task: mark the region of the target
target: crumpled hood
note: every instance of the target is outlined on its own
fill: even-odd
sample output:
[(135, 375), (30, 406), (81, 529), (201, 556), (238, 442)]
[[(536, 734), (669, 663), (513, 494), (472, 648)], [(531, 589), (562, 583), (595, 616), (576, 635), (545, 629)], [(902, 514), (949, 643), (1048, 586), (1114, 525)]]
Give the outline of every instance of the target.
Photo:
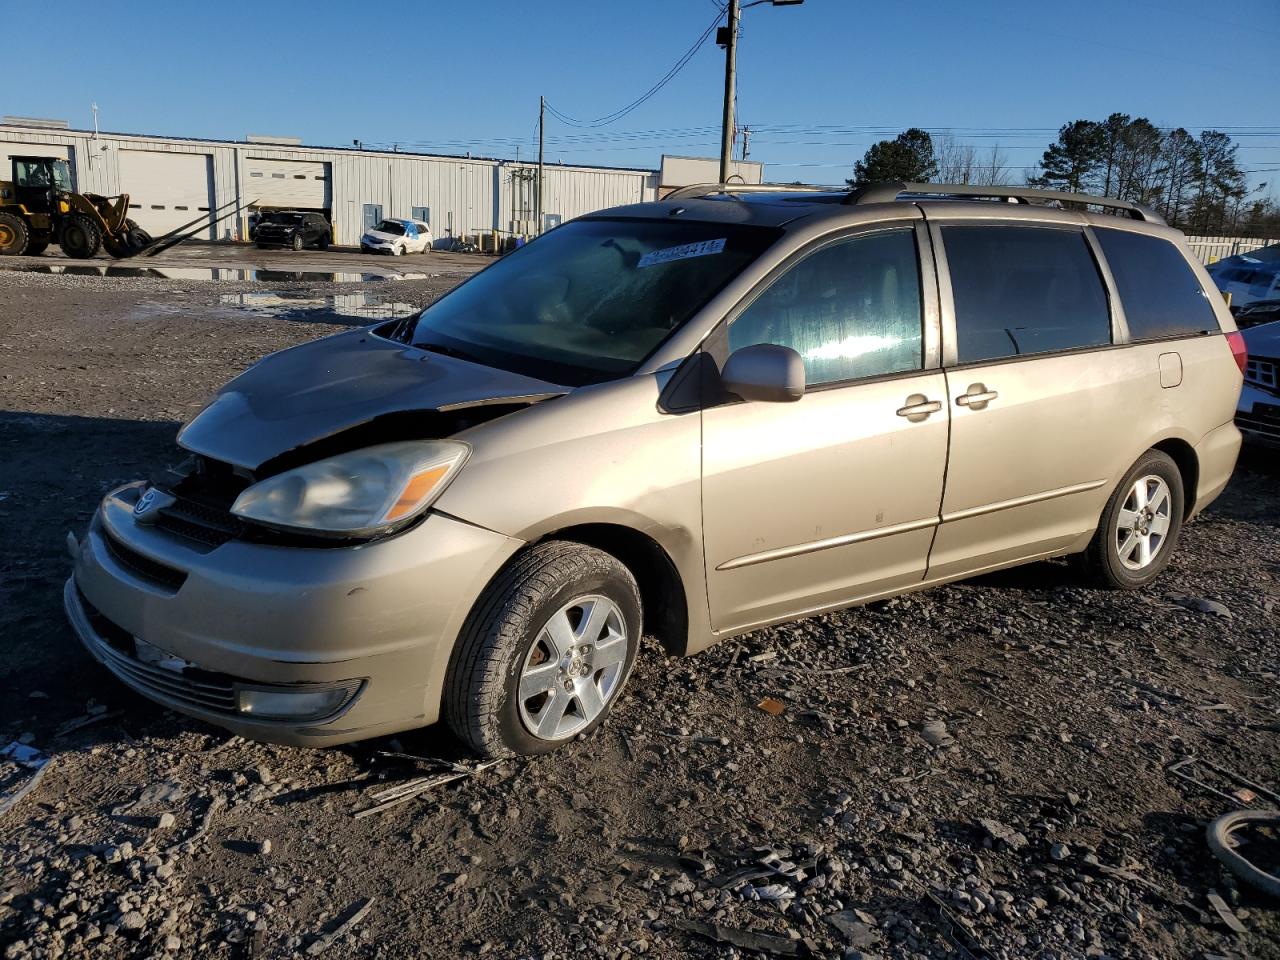
[(374, 230), (368, 230), (364, 232), (363, 237), (372, 239), (383, 242), (407, 239), (404, 235), (394, 235), (380, 231)]
[(388, 341), (366, 330), (357, 330), (297, 346), (268, 356), (223, 387), (212, 401), (179, 432), (178, 443), (187, 450), (252, 470), (280, 455), (389, 414), (420, 411), (450, 412), (487, 404), (531, 402), (566, 393), (568, 389), (539, 380)]

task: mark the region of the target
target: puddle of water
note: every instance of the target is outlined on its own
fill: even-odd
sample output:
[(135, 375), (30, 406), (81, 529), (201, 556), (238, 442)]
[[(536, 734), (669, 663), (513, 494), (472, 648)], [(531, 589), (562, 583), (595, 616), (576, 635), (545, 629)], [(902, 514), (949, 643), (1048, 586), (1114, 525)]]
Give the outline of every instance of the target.
[(44, 265), (0, 266), (0, 270), (64, 275), (189, 280), (221, 280), (263, 282), (298, 281), (323, 282), (362, 282), (407, 279), (426, 279), (433, 275), (424, 273), (409, 273), (386, 275), (369, 273), (335, 272), (187, 267), (90, 266), (48, 264)]
[(368, 322), (405, 317), (417, 313), (421, 308), (408, 303), (384, 300), (376, 294), (362, 292), (313, 297), (271, 293), (246, 293), (224, 294), (219, 297), (220, 304), (292, 320), (305, 320), (315, 322), (341, 322), (346, 317)]

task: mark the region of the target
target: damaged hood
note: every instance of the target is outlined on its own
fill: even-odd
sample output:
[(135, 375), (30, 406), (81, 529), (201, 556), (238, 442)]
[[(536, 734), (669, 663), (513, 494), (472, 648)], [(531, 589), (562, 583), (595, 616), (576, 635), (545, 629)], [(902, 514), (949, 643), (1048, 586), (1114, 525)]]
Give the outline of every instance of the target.
[(270, 355), (227, 384), (179, 434), (178, 443), (187, 450), (252, 470), (279, 456), (389, 414), (456, 411), (496, 403), (529, 403), (566, 393), (568, 389), (550, 383), (386, 340), (365, 329), (311, 342)]

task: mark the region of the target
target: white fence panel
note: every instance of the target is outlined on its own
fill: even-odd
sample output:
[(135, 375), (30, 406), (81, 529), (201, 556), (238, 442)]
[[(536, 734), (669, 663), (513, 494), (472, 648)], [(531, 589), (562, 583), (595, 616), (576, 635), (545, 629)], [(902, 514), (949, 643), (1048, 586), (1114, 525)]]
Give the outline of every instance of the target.
[(1214, 263), (1218, 260), (1244, 253), (1280, 242), (1280, 238), (1265, 239), (1234, 237), (1212, 237), (1188, 236), (1187, 241), (1192, 251), (1201, 262), (1206, 265)]

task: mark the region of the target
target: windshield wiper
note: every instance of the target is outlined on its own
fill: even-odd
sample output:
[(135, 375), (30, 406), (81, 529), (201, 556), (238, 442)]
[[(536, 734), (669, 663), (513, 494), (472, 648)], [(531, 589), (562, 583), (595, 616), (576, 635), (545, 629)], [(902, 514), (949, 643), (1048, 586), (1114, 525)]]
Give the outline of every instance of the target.
[(431, 352), (482, 365), (487, 365), (475, 355), (459, 348), (430, 342), (419, 342), (411, 345), (426, 352)]

